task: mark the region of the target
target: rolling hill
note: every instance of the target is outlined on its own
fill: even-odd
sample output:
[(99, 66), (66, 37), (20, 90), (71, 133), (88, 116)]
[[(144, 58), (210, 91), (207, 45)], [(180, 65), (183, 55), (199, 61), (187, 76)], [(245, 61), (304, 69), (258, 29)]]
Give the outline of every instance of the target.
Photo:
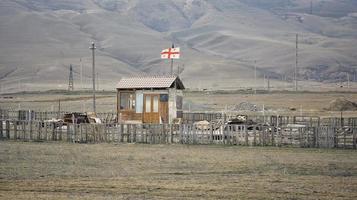
[(286, 86), (290, 84), (295, 64), (295, 36), (299, 33), (299, 80), (324, 83), (346, 81), (348, 73), (351, 80), (356, 80), (357, 56), (357, 2), (353, 0), (180, 0), (1, 0), (0, 5), (0, 83), (2, 92), (25, 90), (66, 89), (70, 64), (74, 65), (75, 79), (75, 88), (89, 88), (91, 77), (91, 53), (88, 47), (93, 40), (97, 45), (97, 67), (98, 77), (101, 88), (112, 89), (121, 76), (140, 74), (168, 74), (170, 69), (168, 61), (159, 59), (159, 52), (173, 43), (182, 48), (182, 59), (175, 63), (175, 68), (179, 66), (180, 74), (188, 87), (227, 88), (253, 87), (254, 65), (257, 65), (257, 76), (261, 83), (265, 76)]

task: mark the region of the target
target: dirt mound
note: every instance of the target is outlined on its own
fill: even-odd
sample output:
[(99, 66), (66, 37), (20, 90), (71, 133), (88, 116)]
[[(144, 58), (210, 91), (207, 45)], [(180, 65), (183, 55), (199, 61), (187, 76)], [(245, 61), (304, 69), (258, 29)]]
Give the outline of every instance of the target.
[(263, 109), (258, 106), (254, 104), (247, 102), (243, 102), (237, 105), (234, 105), (236, 106), (232, 109), (235, 111), (254, 111), (252, 112), (259, 111), (263, 111), (261, 110)]
[(348, 100), (344, 98), (338, 98), (330, 102), (329, 107), (327, 109), (331, 111), (356, 111), (357, 109), (357, 104), (354, 102)]

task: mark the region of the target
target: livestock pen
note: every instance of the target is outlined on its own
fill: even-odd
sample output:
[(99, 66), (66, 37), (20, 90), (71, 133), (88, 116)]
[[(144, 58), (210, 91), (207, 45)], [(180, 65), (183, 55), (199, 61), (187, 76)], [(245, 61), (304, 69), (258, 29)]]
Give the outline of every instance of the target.
[(188, 144), (210, 144), (233, 145), (256, 146), (280, 146), (326, 148), (351, 148), (356, 149), (357, 135), (357, 126), (332, 126), (322, 125), (313, 127), (301, 126), (290, 126), (286, 125), (278, 126), (256, 125), (242, 125), (212, 124), (205, 126), (201, 126), (197, 124), (123, 124), (113, 123), (91, 124), (79, 124), (56, 122), (13, 120), (0, 120), (0, 139), (5, 140), (38, 141), (62, 141), (80, 143), (99, 143), (103, 142), (112, 143), (136, 143), (159, 144), (171, 144), (175, 143)]

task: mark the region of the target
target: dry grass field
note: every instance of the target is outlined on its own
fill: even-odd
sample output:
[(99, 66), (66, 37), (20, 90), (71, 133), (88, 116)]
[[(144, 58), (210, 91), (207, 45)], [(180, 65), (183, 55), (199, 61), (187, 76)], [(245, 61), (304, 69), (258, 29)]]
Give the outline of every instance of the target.
[[(329, 117), (333, 116), (340, 117), (340, 112), (336, 111), (333, 112), (326, 110), (329, 106), (330, 102), (338, 98), (345, 98), (353, 102), (357, 102), (357, 92), (298, 92), (298, 93), (283, 91), (275, 91), (271, 93), (261, 93), (255, 94), (237, 91), (231, 91), (223, 93), (217, 92), (208, 91), (204, 92), (186, 92), (184, 98), (184, 108), (187, 112), (190, 103), (192, 111), (212, 111), (219, 112), (228, 108), (228, 112), (237, 105), (243, 102), (247, 102), (261, 107), (264, 105), (266, 110), (265, 115), (296, 115)], [(21, 109), (25, 110), (29, 109), (39, 111), (58, 111), (58, 100), (61, 100), (61, 109), (67, 111), (92, 111), (92, 97), (90, 92), (76, 92), (72, 93), (60, 92), (42, 92), (40, 93), (29, 93), (23, 94), (19, 93), (10, 95), (3, 95), (3, 97), (9, 96), (13, 99), (4, 98), (0, 98), (0, 108), (5, 109), (16, 110)], [(101, 92), (97, 94), (97, 106), (98, 112), (116, 112), (116, 92)], [(345, 111), (343, 116), (348, 117), (352, 117), (357, 116), (357, 111)], [(262, 115), (262, 112), (242, 112), (241, 114)], [(291, 111), (292, 107), (296, 111)]]
[[(261, 107), (264, 105), (266, 110), (265, 114), (270, 115), (293, 115), (300, 116), (301, 114), (305, 116), (319, 116), (321, 117), (340, 116), (340, 112), (333, 111), (333, 112), (327, 110), (331, 102), (332, 101), (338, 98), (344, 98), (357, 103), (357, 94), (352, 92), (300, 92), (296, 93), (292, 92), (277, 91), (270, 93), (247, 94), (239, 93), (222, 93), (224, 94), (210, 92), (202, 93), (190, 93), (185, 96), (185, 100), (194, 103), (205, 105), (216, 111), (221, 111), (226, 109), (231, 110), (234, 106), (243, 102), (247, 102)], [(345, 111), (343, 116), (348, 117), (357, 116), (357, 111)], [(261, 112), (247, 112), (247, 114), (256, 115), (261, 115)], [(292, 111), (291, 109), (295, 109), (297, 111)]]
[(264, 148), (209, 146), (161, 145), (125, 144), (99, 144), (37, 143), (5, 142), (0, 143), (0, 199), (357, 199), (357, 152), (350, 150), (342, 150), (275, 148)]

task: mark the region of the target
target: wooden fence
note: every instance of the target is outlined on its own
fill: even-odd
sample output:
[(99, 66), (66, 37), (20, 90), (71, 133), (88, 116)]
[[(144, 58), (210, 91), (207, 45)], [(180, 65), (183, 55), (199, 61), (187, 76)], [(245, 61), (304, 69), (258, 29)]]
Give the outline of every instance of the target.
[(132, 143), (165, 144), (177, 143), (186, 144), (212, 144), (233, 145), (256, 146), (285, 146), (313, 148), (351, 148), (356, 149), (357, 135), (357, 127), (335, 127), (327, 126), (294, 128), (283, 126), (251, 126), (241, 125), (199, 126), (192, 124), (86, 124), (68, 124), (38, 121), (0, 120), (0, 140), (7, 140), (34, 141), (63, 141), (77, 143)]
[[(246, 119), (251, 120), (259, 124), (268, 124), (274, 126), (280, 125), (295, 124), (300, 124), (308, 126), (319, 126), (321, 122), (320, 117), (316, 116), (291, 116), (271, 115), (248, 115)], [(201, 121), (205, 120), (210, 122), (217, 120), (227, 121), (231, 119), (235, 118), (240, 115), (240, 112), (223, 112), (219, 113), (211, 112), (207, 112), (201, 113), (194, 112), (190, 113), (183, 113), (183, 122), (188, 124), (198, 122), (196, 121)]]
[[(251, 120), (258, 124), (268, 124), (271, 126), (285, 126), (289, 124), (299, 124), (304, 125), (310, 127), (318, 127), (322, 125), (338, 127), (351, 126), (357, 126), (357, 118), (321, 118), (317, 116), (296, 116), (264, 115), (250, 115), (246, 117)], [(64, 114), (71, 112), (61, 111), (62, 112), (53, 111), (41, 111), (21, 110), (17, 111), (11, 110), (6, 110), (0, 109), (0, 119), (21, 120), (33, 120), (38, 121), (49, 120), (53, 118), (62, 118)], [(224, 122), (238, 116), (240, 112), (201, 112), (203, 113), (191, 112), (190, 113), (184, 112), (182, 120), (183, 124), (192, 124), (198, 121), (206, 120), (210, 122), (220, 120)], [(112, 123), (116, 121), (116, 113), (97, 113), (97, 117), (101, 119), (103, 123)]]
[[(18, 111), (10, 110), (4, 110), (0, 109), (0, 119), (22, 120), (30, 121), (31, 120), (39, 121), (50, 120), (54, 118), (58, 119), (59, 118), (63, 118), (64, 115), (72, 112), (66, 111), (59, 111), (61, 112), (55, 111), (42, 111), (22, 110), (16, 110)], [(101, 119), (103, 123), (110, 123), (114, 121), (116, 121), (116, 113), (96, 113), (97, 117)]]

